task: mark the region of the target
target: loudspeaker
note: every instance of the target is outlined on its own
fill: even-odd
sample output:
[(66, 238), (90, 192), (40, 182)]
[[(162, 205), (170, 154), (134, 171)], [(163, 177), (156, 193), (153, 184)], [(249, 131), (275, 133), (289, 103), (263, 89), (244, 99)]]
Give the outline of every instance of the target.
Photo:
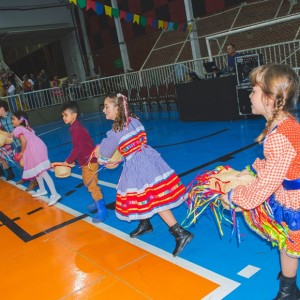
[(237, 79), (238, 85), (249, 85), (249, 76), (251, 71), (255, 68), (259, 66), (260, 66), (260, 56), (257, 54), (250, 54), (252, 55), (248, 55), (237, 57), (235, 58), (236, 70)]
[(237, 86), (236, 89), (238, 104), (239, 115), (252, 115), (251, 103), (250, 100), (249, 96), (252, 90), (252, 87), (250, 86)]
[(186, 83), (176, 84), (176, 91), (179, 114), (182, 121), (202, 121), (225, 120), (233, 120), (239, 118), (239, 113), (237, 105), (236, 92), (236, 76), (228, 76), (226, 77), (218, 77), (206, 80), (201, 79), (199, 80)]

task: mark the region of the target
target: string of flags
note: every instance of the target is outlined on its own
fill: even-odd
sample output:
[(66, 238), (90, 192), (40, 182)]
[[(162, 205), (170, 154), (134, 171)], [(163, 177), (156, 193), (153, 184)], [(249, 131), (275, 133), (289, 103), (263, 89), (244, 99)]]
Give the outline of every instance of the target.
[(147, 26), (151, 26), (154, 28), (164, 30), (169, 30), (190, 31), (193, 24), (183, 23), (179, 23), (161, 20), (155, 19), (132, 13), (117, 9), (110, 6), (104, 5), (94, 0), (69, 0), (70, 3), (75, 5), (82, 9), (86, 8), (86, 11), (90, 9), (94, 10), (98, 15), (104, 14), (110, 17), (119, 18), (125, 22), (135, 24), (135, 23), (144, 27)]

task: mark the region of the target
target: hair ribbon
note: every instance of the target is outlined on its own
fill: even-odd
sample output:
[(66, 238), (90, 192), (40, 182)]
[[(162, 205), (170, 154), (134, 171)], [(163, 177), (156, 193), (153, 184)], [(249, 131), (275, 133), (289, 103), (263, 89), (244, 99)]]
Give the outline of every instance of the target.
[(25, 117), (22, 116), (21, 115), (20, 120), (25, 122), (26, 128), (29, 128), (29, 124), (27, 119)]
[(128, 105), (126, 96), (122, 95), (124, 94), (119, 93), (118, 92), (117, 97), (122, 97), (123, 101), (124, 113), (125, 113), (126, 123), (126, 128), (128, 129), (129, 118), (128, 113)]

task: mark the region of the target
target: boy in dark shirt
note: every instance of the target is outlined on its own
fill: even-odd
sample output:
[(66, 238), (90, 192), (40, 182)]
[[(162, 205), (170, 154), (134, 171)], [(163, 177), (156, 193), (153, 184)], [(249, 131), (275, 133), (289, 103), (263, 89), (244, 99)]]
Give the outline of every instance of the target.
[(64, 122), (71, 125), (70, 130), (72, 141), (73, 148), (69, 156), (66, 160), (64, 164), (68, 165), (73, 163), (77, 160), (82, 170), (82, 176), (84, 184), (87, 188), (95, 202), (95, 205), (88, 206), (90, 209), (94, 208), (98, 210), (92, 221), (95, 223), (103, 221), (108, 215), (103, 198), (102, 193), (98, 185), (98, 164), (96, 158), (93, 158), (89, 165), (89, 158), (95, 147), (92, 139), (85, 127), (78, 121), (79, 108), (77, 102), (71, 101), (67, 102), (63, 105), (61, 110)]

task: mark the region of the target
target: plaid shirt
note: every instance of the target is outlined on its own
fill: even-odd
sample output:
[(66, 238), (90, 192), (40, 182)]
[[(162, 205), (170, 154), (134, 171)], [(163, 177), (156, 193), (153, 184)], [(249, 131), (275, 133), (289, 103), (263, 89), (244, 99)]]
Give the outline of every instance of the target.
[[(12, 119), (12, 114), (11, 112), (7, 112), (5, 117), (1, 117), (0, 121), (2, 126), (0, 126), (1, 127), (7, 132), (13, 133), (14, 128), (12, 124), (11, 117)], [(20, 145), (20, 141), (18, 139), (14, 138), (14, 140), (12, 144), (12, 148), (15, 150), (19, 151)]]
[(285, 190), (282, 185), (283, 179), (295, 179), (300, 178), (300, 126), (294, 119), (290, 118), (280, 123), (277, 128), (267, 135), (263, 143), (265, 159), (256, 159), (252, 166), (257, 173), (256, 179), (248, 186), (239, 186), (233, 190), (231, 197), (233, 202), (245, 209), (251, 209), (258, 206), (274, 194), (277, 202), (288, 208), (291, 208), (295, 210), (300, 209), (300, 190)]

